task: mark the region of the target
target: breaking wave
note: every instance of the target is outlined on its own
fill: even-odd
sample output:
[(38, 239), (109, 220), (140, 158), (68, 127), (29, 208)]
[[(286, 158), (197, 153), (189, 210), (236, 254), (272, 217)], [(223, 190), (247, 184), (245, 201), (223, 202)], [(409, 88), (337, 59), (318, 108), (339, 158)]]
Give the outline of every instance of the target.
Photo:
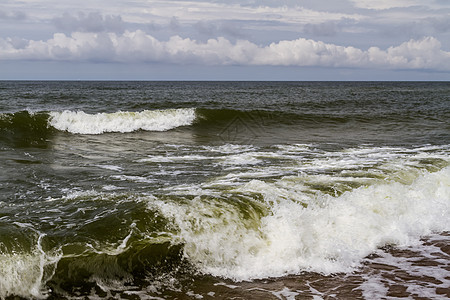
[(217, 197), (199, 196), (190, 201), (171, 201), (155, 199), (149, 203), (150, 207), (158, 210), (176, 225), (179, 239), (184, 245), (184, 254), (195, 266), (205, 273), (238, 281), (276, 277), (310, 271), (323, 273), (350, 272), (359, 266), (362, 259), (380, 247), (388, 245), (410, 245), (418, 242), (419, 236), (449, 230), (450, 210), (450, 167), (434, 173), (424, 172), (410, 184), (392, 182), (360, 187), (337, 196), (307, 193), (301, 183), (301, 178), (286, 177), (274, 182), (254, 180), (233, 190), (229, 196), (223, 195)]
[(123, 133), (141, 130), (150, 131), (167, 131), (182, 126), (192, 125), (196, 117), (195, 109), (169, 109), (165, 110), (146, 110), (139, 112), (124, 112), (106, 113), (88, 114), (81, 111), (73, 112), (75, 111), (50, 112), (49, 124), (56, 129), (72, 133), (85, 134), (100, 134), (108, 132), (119, 132)]
[(4, 136), (6, 133), (17, 134), (26, 134), (30, 136), (43, 136), (49, 134), (53, 129), (78, 134), (98, 134), (110, 132), (119, 132), (123, 133), (141, 130), (148, 131), (167, 131), (182, 126), (191, 125), (196, 118), (196, 114), (195, 109), (187, 108), (185, 109), (147, 110), (139, 112), (126, 112), (104, 113), (90, 114), (80, 111), (44, 112), (32, 112), (24, 111), (13, 113), (4, 113), (0, 114), (0, 131)]

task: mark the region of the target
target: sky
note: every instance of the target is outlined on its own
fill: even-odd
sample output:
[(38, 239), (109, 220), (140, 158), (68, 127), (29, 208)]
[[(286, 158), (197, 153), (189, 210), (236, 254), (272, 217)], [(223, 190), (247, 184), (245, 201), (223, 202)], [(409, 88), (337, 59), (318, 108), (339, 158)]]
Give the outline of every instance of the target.
[(302, 80), (450, 80), (450, 0), (198, 0), (121, 0), (0, 0), (0, 80), (30, 79), (37, 80)]

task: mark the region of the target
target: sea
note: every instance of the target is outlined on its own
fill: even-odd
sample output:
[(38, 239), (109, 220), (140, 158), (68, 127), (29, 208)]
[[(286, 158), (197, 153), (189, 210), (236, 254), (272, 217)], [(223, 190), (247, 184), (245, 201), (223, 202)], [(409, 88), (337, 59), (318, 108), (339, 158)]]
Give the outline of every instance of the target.
[(0, 81), (0, 299), (413, 299), (446, 299), (450, 296), (450, 82), (306, 82), (46, 81)]

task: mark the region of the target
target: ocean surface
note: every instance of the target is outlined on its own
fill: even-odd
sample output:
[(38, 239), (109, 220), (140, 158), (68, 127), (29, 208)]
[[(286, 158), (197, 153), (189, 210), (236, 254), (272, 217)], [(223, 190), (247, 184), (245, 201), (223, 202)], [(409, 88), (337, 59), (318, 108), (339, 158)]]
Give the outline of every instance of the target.
[(348, 299), (445, 299), (450, 295), (450, 82), (114, 82), (2, 81), (0, 85), (0, 299)]

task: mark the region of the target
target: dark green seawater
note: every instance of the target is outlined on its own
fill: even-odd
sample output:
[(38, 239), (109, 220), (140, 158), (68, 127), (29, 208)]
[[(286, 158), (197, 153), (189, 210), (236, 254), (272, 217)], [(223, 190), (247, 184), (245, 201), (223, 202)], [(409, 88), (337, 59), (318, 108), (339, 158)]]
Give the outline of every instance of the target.
[(365, 299), (406, 297), (449, 298), (450, 195), (450, 82), (72, 82), (2, 81), (0, 85), (0, 299), (295, 299), (358, 298)]

